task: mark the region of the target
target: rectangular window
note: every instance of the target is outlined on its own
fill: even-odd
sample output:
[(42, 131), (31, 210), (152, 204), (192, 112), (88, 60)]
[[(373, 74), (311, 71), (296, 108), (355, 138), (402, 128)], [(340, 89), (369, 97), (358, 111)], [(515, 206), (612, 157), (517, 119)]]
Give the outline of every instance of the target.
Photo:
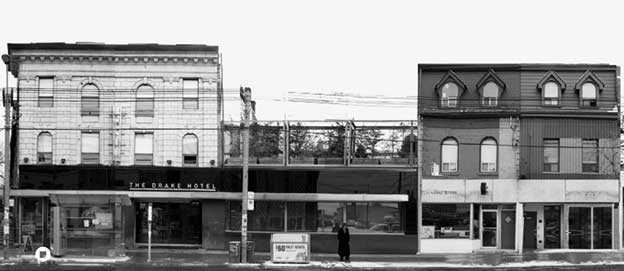
[(198, 109), (199, 85), (199, 80), (197, 79), (184, 79), (183, 82), (183, 109)]
[(90, 132), (83, 132), (81, 138), (81, 162), (84, 164), (99, 164), (99, 134)]
[(455, 96), (450, 96), (446, 97), (442, 97), (441, 101), (442, 105), (442, 107), (448, 107), (453, 108), (457, 106), (457, 97)]
[(81, 100), (81, 116), (99, 116), (99, 89), (95, 85), (91, 84), (87, 84), (82, 87)]
[(38, 96), (38, 106), (41, 107), (53, 107), (54, 101), (53, 97), (54, 87), (54, 78), (52, 77), (39, 77)]
[(136, 116), (139, 117), (153, 117), (154, 115), (154, 99), (152, 98), (137, 98), (136, 105)]
[(482, 104), (483, 106), (487, 106), (492, 107), (497, 106), (497, 97), (483, 97), (482, 100)]
[(393, 233), (402, 232), (398, 203), (360, 202), (359, 202), (357, 203), (347, 203), (346, 210), (346, 223), (349, 227), (352, 233)]
[(544, 157), (544, 167), (543, 172), (559, 172), (559, 139), (544, 139), (543, 143)]
[(153, 165), (153, 133), (135, 133), (135, 165)]
[(458, 238), (465, 239), (470, 239), (470, 220), (470, 204), (422, 204), (422, 215), (423, 239), (454, 239)]
[(547, 87), (544, 88), (544, 105), (553, 106), (557, 106), (559, 101), (559, 88), (554, 85), (554, 83), (553, 83)]
[(598, 148), (599, 144), (597, 139), (583, 139), (582, 144), (582, 172), (587, 173), (598, 173), (598, 158), (599, 152)]

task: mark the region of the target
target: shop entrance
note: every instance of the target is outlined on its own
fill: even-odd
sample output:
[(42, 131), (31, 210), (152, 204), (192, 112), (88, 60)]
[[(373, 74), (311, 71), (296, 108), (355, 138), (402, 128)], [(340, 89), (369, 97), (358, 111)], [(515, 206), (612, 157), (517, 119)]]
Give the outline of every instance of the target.
[(568, 247), (572, 249), (611, 249), (613, 236), (613, 211), (611, 205), (567, 205), (566, 209), (568, 229), (567, 228)]
[(483, 209), (482, 212), (482, 247), (487, 248), (497, 248), (498, 222), (498, 217), (497, 213), (498, 213), (496, 209), (492, 210), (487, 210)]
[(523, 244), (523, 249), (537, 249), (537, 212), (533, 211), (524, 211), (524, 221)]
[[(152, 202), (152, 243), (161, 246), (176, 246), (201, 245), (202, 240), (201, 229), (202, 225), (201, 212), (201, 203), (195, 201), (190, 203), (168, 202)], [(140, 202), (136, 205), (137, 225), (136, 242), (143, 245), (148, 243), (148, 202)]]

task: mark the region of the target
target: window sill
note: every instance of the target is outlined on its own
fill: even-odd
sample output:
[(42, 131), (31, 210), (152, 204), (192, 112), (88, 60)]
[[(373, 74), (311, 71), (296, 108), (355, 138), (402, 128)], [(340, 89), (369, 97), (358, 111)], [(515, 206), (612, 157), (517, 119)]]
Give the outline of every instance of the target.
[(476, 175), (483, 176), (498, 176), (498, 172), (480, 172)]

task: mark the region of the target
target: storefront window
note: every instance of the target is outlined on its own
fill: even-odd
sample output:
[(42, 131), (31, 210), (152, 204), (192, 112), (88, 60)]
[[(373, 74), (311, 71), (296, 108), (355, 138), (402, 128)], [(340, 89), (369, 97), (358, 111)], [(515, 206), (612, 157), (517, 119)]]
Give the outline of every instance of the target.
[(67, 248), (96, 250), (100, 248), (107, 249), (111, 248), (114, 244), (115, 230), (113, 218), (113, 207), (109, 204), (96, 204), (98, 205), (72, 206), (63, 206), (61, 210), (62, 235), (65, 240)]
[[(201, 216), (201, 206), (199, 202), (185, 203), (176, 203), (154, 202), (152, 205), (152, 243), (175, 244), (201, 244), (201, 227), (202, 223)], [(137, 217), (137, 223), (139, 226), (137, 229), (137, 243), (148, 243), (148, 203), (142, 202), (138, 204)]]
[[(398, 233), (403, 232), (400, 216), (399, 203), (382, 203), (374, 202), (352, 203), (314, 202), (256, 202), (254, 210), (248, 213), (248, 229), (252, 231), (281, 231), (328, 232), (337, 232), (340, 223), (346, 223), (350, 228), (351, 233)], [(240, 231), (240, 201), (229, 201), (228, 230)], [(286, 213), (286, 230), (284, 224), (284, 217)]]
[(352, 233), (356, 233), (360, 232), (369, 233), (383, 232), (387, 233), (398, 232), (402, 231), (400, 220), (398, 204), (396, 203), (365, 203), (350, 203), (347, 205), (346, 224), (349, 226)]
[(43, 225), (48, 223), (47, 211), (45, 211), (43, 199), (37, 198), (23, 198), (21, 201), (22, 210), (21, 227), (21, 235), (22, 237), (21, 242), (25, 242), (24, 237), (29, 238), (33, 247), (44, 245), (44, 231), (48, 228)]
[[(470, 238), (470, 204), (422, 204), (422, 218), (423, 232), (429, 229), (433, 236), (428, 238)], [(423, 236), (424, 238), (428, 236)]]

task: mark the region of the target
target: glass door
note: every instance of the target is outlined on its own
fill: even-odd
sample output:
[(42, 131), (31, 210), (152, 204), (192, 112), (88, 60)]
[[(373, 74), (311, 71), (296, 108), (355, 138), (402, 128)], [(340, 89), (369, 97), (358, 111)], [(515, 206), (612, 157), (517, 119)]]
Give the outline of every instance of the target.
[(490, 247), (497, 248), (497, 230), (498, 232), (497, 225), (498, 224), (497, 217), (497, 210), (482, 210), (482, 247)]
[(578, 206), (568, 206), (568, 216), (567, 220), (568, 224), (568, 246), (572, 249), (612, 249), (613, 227), (613, 211), (611, 205), (606, 205), (590, 206), (592, 205)]

